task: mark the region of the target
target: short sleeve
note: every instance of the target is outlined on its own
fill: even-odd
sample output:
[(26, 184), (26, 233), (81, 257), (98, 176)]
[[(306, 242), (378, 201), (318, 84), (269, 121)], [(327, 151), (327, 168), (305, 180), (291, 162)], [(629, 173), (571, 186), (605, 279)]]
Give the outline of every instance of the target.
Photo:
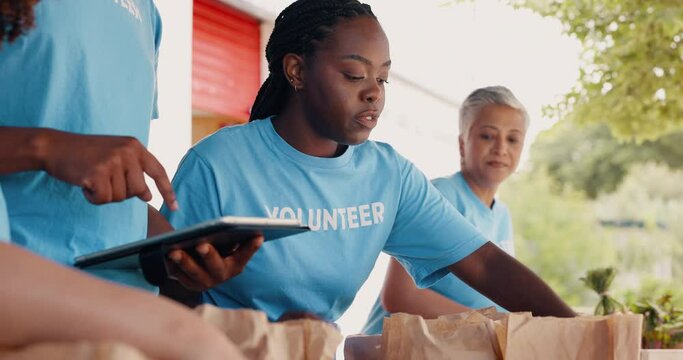
[(388, 240), (385, 245), (384, 251), (398, 260), (412, 276), (418, 287), (429, 287), (449, 273), (447, 267), (461, 260), (488, 242), (441, 194), (428, 180), (428, 179), (407, 160), (400, 158), (402, 164), (400, 165), (402, 177), (399, 203), (395, 222)]
[(182, 160), (172, 183), (177, 197), (179, 208), (175, 211), (171, 211), (164, 205), (161, 210), (162, 213), (175, 228), (179, 229), (217, 218), (221, 216), (220, 203), (218, 191), (214, 173), (210, 166), (197, 154), (195, 150), (191, 149)]

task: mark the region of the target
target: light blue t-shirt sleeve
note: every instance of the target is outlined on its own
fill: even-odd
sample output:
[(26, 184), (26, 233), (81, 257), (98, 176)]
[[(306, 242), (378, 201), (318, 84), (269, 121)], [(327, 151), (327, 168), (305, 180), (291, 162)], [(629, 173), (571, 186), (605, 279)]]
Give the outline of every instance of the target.
[(412, 276), (418, 287), (424, 288), (430, 286), (449, 273), (448, 266), (459, 261), (478, 249), (486, 243), (487, 239), (462, 216), (440, 193), (428, 180), (425, 176), (408, 161), (399, 157), (401, 171), (403, 179), (397, 215), (391, 234), (385, 246), (384, 251), (398, 260)]
[(10, 234), (9, 223), (7, 211), (6, 204), (2, 188), (0, 188), (0, 242), (9, 242)]
[(460, 197), (456, 188), (452, 185), (453, 181), (449, 179), (443, 178), (432, 179), (431, 182), (433, 186), (453, 205), (458, 209), (462, 210), (462, 207), (457, 206), (461, 201)]
[(209, 166), (193, 148), (184, 157), (172, 182), (178, 201), (179, 209), (175, 211), (171, 211), (164, 205), (160, 211), (176, 229), (187, 227), (202, 222), (214, 219), (221, 216), (219, 200), (218, 188), (213, 170)]

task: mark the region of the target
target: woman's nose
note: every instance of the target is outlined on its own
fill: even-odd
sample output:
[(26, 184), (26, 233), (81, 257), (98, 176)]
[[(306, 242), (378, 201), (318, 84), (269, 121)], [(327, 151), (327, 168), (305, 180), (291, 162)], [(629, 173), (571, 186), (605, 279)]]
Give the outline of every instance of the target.
[(382, 95), (382, 88), (380, 84), (376, 81), (372, 80), (373, 81), (369, 81), (369, 83), (368, 87), (364, 92), (362, 96), (364, 101), (370, 103), (375, 103)]
[(493, 150), (495, 154), (505, 154), (507, 150), (507, 145), (504, 139), (496, 139)]

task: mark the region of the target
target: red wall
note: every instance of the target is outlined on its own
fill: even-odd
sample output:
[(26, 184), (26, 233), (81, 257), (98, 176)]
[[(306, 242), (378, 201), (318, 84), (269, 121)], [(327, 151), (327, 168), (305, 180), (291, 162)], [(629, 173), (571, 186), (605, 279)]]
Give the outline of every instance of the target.
[(249, 118), (249, 110), (258, 91), (260, 84), (260, 32), (258, 20), (216, 0), (194, 0), (193, 31), (193, 59), (192, 98), (193, 108), (199, 110), (222, 116), (226, 116), (245, 121)]

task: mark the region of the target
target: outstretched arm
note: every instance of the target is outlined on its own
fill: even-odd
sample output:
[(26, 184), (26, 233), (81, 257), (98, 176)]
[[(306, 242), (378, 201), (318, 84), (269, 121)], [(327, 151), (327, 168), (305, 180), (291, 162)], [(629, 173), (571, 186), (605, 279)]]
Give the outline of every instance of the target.
[(457, 313), (467, 311), (471, 309), (452, 300), (438, 293), (428, 289), (418, 289), (410, 276), (399, 262), (391, 257), (383, 286), (381, 298), (382, 303), (387, 311), (391, 313), (401, 312), (418, 315), (428, 319), (435, 318), (442, 315)]
[(131, 137), (75, 134), (46, 128), (34, 128), (0, 127), (0, 175), (24, 171), (44, 171), (56, 178), (82, 188), (88, 201), (98, 204), (121, 201), (131, 197), (138, 197), (144, 201), (151, 200), (152, 195), (144, 179), (144, 174), (149, 175), (155, 182), (165, 202), (172, 211), (177, 208), (176, 197), (164, 168), (152, 154), (137, 140)]
[(10, 244), (0, 244), (0, 273), (6, 274), (0, 294), (0, 316), (4, 324), (0, 328), (0, 347), (16, 347), (43, 341), (102, 340), (116, 340), (132, 345), (153, 358), (172, 359), (243, 359), (242, 355), (219, 331), (179, 305), (145, 292), (111, 284), (50, 262)]
[(496, 303), (511, 311), (530, 311), (536, 316), (547, 316), (570, 317), (576, 316), (573, 310), (556, 295), (553, 290), (528, 268), (492, 243), (489, 242), (465, 258), (449, 267), (450, 271), (466, 283)]

